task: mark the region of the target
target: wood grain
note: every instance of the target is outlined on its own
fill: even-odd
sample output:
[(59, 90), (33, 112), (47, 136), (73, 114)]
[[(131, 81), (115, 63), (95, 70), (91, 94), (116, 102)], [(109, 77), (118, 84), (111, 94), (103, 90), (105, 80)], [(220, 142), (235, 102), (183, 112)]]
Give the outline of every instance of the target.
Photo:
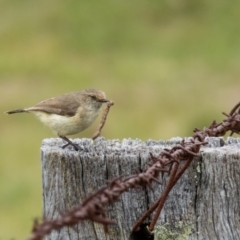
[[(221, 138), (210, 138), (208, 146), (202, 148), (200, 155), (195, 159), (171, 192), (164, 207), (155, 230), (155, 239), (188, 239), (192, 240), (219, 239), (240, 239), (240, 139), (229, 138), (225, 141)], [(74, 142), (80, 144), (83, 150), (78, 153), (71, 148), (62, 149), (63, 141), (59, 139), (44, 139), (41, 150), (43, 193), (43, 211), (46, 217), (51, 219), (59, 217), (61, 213), (78, 205), (85, 199), (88, 194), (106, 184), (106, 181), (111, 180), (117, 176), (127, 176), (134, 173), (143, 171), (151, 161), (149, 151), (156, 156), (165, 148), (169, 148), (181, 142), (182, 138), (175, 138), (169, 141), (155, 141), (151, 140), (144, 142), (140, 140), (125, 139), (121, 141), (117, 140), (106, 140), (99, 138), (94, 141), (90, 139), (73, 139)], [(154, 192), (147, 188), (132, 190), (122, 195), (119, 201), (108, 207), (108, 217), (117, 223), (109, 229), (109, 234), (104, 233), (102, 225), (88, 221), (83, 221), (73, 228), (66, 227), (58, 231), (53, 231), (45, 240), (83, 240), (87, 239), (100, 240), (125, 240), (129, 239), (132, 226), (141, 215), (159, 196), (163, 189), (168, 177), (163, 178), (163, 185), (153, 184)]]

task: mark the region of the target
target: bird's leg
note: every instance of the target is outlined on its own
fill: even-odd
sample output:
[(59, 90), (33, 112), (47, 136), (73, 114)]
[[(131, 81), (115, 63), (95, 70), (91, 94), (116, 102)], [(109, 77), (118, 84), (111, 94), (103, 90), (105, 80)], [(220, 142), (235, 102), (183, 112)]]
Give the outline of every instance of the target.
[(68, 143), (62, 146), (63, 149), (68, 146), (70, 145), (74, 147), (73, 148), (77, 151), (78, 151), (82, 150), (80, 146), (77, 144), (75, 144), (66, 137), (64, 136), (58, 136), (67, 142)]

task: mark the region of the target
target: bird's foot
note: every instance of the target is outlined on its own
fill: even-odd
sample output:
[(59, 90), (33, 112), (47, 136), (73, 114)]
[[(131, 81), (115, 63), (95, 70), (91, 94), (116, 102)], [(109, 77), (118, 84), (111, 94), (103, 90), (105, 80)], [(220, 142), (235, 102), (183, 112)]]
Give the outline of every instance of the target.
[(80, 151), (83, 149), (77, 144), (72, 143), (68, 143), (62, 146), (63, 149), (70, 145), (73, 146), (74, 150), (76, 151)]
[(77, 151), (81, 151), (82, 149), (79, 145), (74, 143), (67, 138), (68, 137), (62, 136), (58, 136), (67, 142), (68, 143), (62, 146), (63, 149), (70, 145), (73, 146), (74, 150)]

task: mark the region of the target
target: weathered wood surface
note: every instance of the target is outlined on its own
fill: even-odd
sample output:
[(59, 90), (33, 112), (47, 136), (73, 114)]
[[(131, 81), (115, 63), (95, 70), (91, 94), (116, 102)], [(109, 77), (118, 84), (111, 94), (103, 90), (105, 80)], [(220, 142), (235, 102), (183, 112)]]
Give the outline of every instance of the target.
[[(240, 139), (229, 138), (225, 141), (221, 138), (210, 138), (208, 146), (202, 148), (200, 157), (196, 158), (173, 189), (169, 196), (159, 219), (154, 239), (169, 240), (177, 239), (202, 240), (210, 239), (227, 240), (236, 240), (240, 238)], [(151, 161), (149, 151), (156, 156), (165, 148), (169, 148), (180, 142), (182, 138), (176, 138), (169, 141), (145, 141), (126, 139), (122, 141), (116, 140), (105, 140), (101, 137), (93, 142), (91, 139), (73, 139), (84, 148), (79, 153), (70, 148), (60, 149), (63, 144), (61, 139), (45, 139), (41, 148), (42, 158), (43, 198), (45, 216), (50, 219), (59, 217), (60, 213), (77, 205), (83, 201), (88, 194), (97, 189), (116, 176), (126, 176), (144, 170)], [(119, 201), (108, 208), (108, 218), (115, 220), (116, 225), (110, 228), (109, 234), (105, 234), (101, 224), (85, 221), (72, 228), (66, 227), (58, 231), (54, 231), (46, 237), (46, 240), (125, 240), (129, 239), (131, 228), (133, 224), (159, 196), (163, 189), (168, 177), (163, 178), (163, 185), (153, 184), (154, 192), (147, 188), (139, 190), (132, 190), (122, 195)]]

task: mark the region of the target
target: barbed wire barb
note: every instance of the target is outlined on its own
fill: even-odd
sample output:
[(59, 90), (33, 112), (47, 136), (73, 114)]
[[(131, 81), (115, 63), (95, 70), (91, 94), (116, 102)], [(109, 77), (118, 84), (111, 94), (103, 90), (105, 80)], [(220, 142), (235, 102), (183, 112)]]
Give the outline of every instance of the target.
[(40, 240), (44, 236), (48, 234), (53, 230), (59, 229), (65, 226), (73, 226), (79, 222), (87, 219), (98, 222), (103, 224), (106, 231), (108, 226), (114, 224), (112, 220), (107, 218), (106, 211), (106, 206), (118, 200), (121, 194), (132, 188), (137, 188), (147, 186), (152, 189), (152, 183), (155, 182), (161, 185), (161, 183), (158, 179), (159, 175), (169, 172), (169, 177), (166, 186), (161, 195), (155, 202), (136, 222), (133, 227), (133, 231), (137, 231), (140, 225), (156, 210), (148, 230), (153, 230), (159, 216), (169, 193), (181, 176), (191, 163), (194, 158), (198, 156), (201, 146), (207, 144), (206, 137), (216, 137), (225, 135), (227, 131), (239, 133), (240, 131), (240, 115), (239, 111), (240, 105), (240, 101), (230, 112), (228, 116), (226, 113), (226, 119), (220, 123), (212, 122), (209, 127), (202, 130), (195, 128), (193, 132), (193, 137), (187, 140), (182, 141), (179, 145), (175, 146), (171, 149), (164, 149), (161, 154), (157, 157), (150, 153), (151, 158), (153, 163), (149, 166), (143, 172), (123, 178), (118, 177), (109, 182), (107, 186), (103, 187), (85, 199), (81, 205), (63, 214), (60, 218), (51, 220), (43, 219), (41, 223), (35, 220), (32, 229), (32, 236), (27, 240)]

